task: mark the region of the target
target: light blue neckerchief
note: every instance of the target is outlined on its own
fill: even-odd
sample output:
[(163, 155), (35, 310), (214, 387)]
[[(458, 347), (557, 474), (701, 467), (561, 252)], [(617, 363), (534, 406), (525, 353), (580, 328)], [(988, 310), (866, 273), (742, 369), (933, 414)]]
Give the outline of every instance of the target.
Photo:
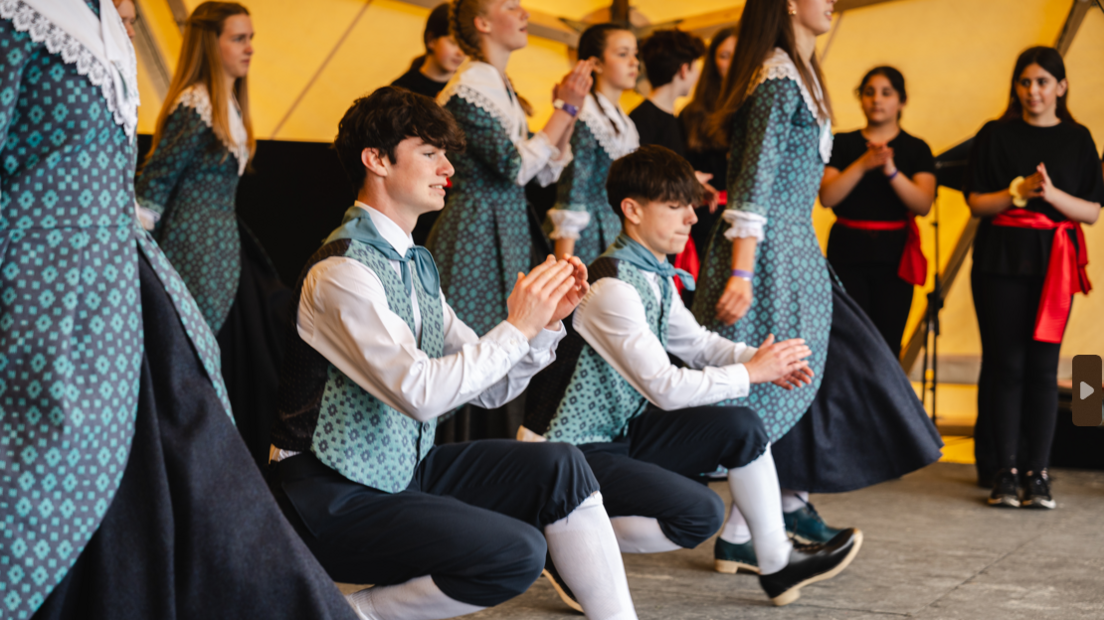
[(691, 291), (695, 290), (695, 283), (692, 275), (687, 271), (673, 267), (669, 262), (658, 260), (654, 254), (622, 231), (615, 240), (601, 256), (624, 261), (644, 271), (655, 273), (661, 276), (664, 287), (669, 277), (679, 277), (685, 289)]
[(438, 270), (430, 252), (422, 246), (412, 245), (404, 255), (400, 255), (392, 245), (380, 234), (366, 209), (354, 205), (346, 211), (342, 224), (324, 240), (323, 245), (342, 239), (352, 239), (365, 244), (381, 252), (387, 259), (402, 262), (401, 275), (407, 296), (412, 293), (412, 285), (409, 264), (412, 260), (424, 292), (432, 296), (438, 296), (440, 291), (440, 280)]

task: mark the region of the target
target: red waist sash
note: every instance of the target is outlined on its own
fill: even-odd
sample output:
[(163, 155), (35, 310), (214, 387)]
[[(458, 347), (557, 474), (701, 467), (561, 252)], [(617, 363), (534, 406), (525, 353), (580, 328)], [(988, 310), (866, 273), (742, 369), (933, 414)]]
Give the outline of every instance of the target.
[(911, 216), (908, 220), (884, 221), (855, 220), (844, 218), (837, 218), (836, 223), (846, 227), (861, 230), (886, 231), (907, 229), (907, 237), (905, 246), (898, 269), (898, 274), (904, 281), (917, 286), (925, 285), (927, 273), (927, 261), (922, 251), (920, 234), (919, 229), (915, 221), (915, 216)]
[[(1092, 289), (1085, 267), (1088, 262), (1086, 245), (1081, 224), (1071, 221), (1055, 222), (1041, 213), (1013, 208), (999, 214), (992, 219), (992, 224), (998, 226), (1044, 230), (1054, 230), (1053, 242), (1035, 325), (1034, 339), (1043, 342), (1060, 343), (1067, 323), (1073, 295), (1078, 292), (1087, 293)], [(1076, 248), (1067, 233), (1068, 229), (1075, 231), (1077, 242)]]

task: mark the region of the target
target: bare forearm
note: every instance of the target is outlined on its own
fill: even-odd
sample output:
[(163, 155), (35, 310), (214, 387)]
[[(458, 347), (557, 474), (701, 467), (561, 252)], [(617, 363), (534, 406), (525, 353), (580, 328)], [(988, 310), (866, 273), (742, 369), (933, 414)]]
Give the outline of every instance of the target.
[(898, 173), (889, 183), (899, 198), (912, 213), (922, 216), (927, 215), (931, 208), (934, 197), (934, 189), (935, 181), (933, 175), (925, 175), (928, 179), (917, 175), (917, 179), (911, 179), (902, 173)]
[(1095, 223), (1100, 215), (1101, 204), (1088, 201), (1077, 197), (1060, 190), (1054, 189), (1050, 191), (1054, 195), (1048, 196), (1047, 201), (1060, 212), (1071, 220), (1082, 223), (1091, 224)]
[(1011, 193), (1006, 189), (997, 192), (987, 193), (970, 193), (968, 197), (968, 204), (973, 216), (978, 217), (994, 216), (1013, 206)]
[(754, 271), (757, 244), (758, 240), (754, 237), (742, 237), (733, 239), (732, 258), (732, 269), (739, 269), (745, 271)]
[(550, 142), (562, 151), (569, 142), (575, 119), (569, 114), (561, 110), (555, 110), (545, 125), (542, 131), (548, 138)]
[(834, 168), (827, 170), (820, 189), (820, 198), (822, 205), (828, 208), (833, 208), (846, 198), (862, 179), (866, 171), (861, 164), (861, 160), (857, 160), (841, 172), (833, 172)]

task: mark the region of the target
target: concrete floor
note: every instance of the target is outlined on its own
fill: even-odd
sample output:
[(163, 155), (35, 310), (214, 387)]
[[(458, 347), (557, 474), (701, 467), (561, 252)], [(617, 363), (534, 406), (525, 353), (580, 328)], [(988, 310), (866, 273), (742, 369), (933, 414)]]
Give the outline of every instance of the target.
[[(987, 493), (975, 486), (974, 466), (941, 462), (904, 478), (848, 494), (814, 496), (814, 504), (831, 525), (861, 527), (865, 536), (864, 548), (848, 570), (832, 580), (807, 586), (796, 603), (779, 609), (770, 605), (753, 575), (722, 575), (712, 571), (712, 540), (694, 549), (654, 555), (625, 555), (625, 565), (640, 620), (771, 619), (881, 619), (899, 617), (931, 619), (1104, 619), (1104, 472), (1053, 471), (1053, 492), (1059, 508), (1053, 511), (991, 509), (983, 503)], [(582, 619), (563, 605), (545, 579), (540, 579), (521, 597), (467, 618), (475, 619), (562, 620)], [(717, 482), (712, 487), (727, 499), (727, 485)]]

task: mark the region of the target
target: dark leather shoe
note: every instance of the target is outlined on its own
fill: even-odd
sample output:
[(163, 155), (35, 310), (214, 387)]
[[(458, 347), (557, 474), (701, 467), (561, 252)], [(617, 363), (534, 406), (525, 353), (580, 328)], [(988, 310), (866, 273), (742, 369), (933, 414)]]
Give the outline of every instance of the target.
[(843, 571), (851, 562), (857, 554), (862, 544), (863, 536), (860, 530), (852, 528), (842, 531), (827, 543), (806, 545), (795, 543), (786, 567), (775, 573), (768, 575), (759, 575), (760, 584), (776, 606), (788, 605), (800, 598), (800, 589), (806, 585), (831, 578)]
[(742, 571), (758, 574), (759, 570), (752, 540), (742, 544), (730, 543), (718, 537), (715, 544), (715, 570), (720, 573), (735, 574)]
[(583, 613), (583, 609), (571, 590), (563, 580), (559, 574), (551, 560), (550, 556), (546, 556), (546, 564), (542, 575), (547, 578), (563, 602), (569, 607), (577, 612)]

